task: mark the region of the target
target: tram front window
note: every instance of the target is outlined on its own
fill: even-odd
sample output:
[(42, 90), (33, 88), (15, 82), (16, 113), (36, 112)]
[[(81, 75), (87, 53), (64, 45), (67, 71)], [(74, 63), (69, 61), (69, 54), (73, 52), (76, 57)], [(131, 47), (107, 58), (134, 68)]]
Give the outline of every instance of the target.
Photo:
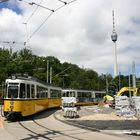
[(17, 98), (18, 96), (18, 86), (11, 85), (13, 86), (8, 86), (8, 98)]

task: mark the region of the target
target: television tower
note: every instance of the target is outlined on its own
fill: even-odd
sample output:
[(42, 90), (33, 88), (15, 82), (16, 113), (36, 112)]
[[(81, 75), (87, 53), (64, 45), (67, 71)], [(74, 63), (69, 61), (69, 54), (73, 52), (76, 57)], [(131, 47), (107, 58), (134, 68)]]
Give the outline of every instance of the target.
[(117, 38), (118, 36), (115, 30), (115, 24), (114, 15), (114, 11), (112, 11), (113, 23), (113, 32), (112, 30), (111, 38), (114, 43), (113, 51), (114, 53), (114, 76), (115, 78), (118, 74), (118, 70), (117, 57), (116, 44)]

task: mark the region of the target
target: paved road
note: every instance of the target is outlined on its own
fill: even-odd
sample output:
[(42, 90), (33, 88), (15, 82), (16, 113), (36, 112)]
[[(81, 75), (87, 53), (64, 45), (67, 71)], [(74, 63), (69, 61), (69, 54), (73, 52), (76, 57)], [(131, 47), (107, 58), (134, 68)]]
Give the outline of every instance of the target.
[(105, 134), (99, 132), (95, 132), (88, 130), (83, 129), (73, 126), (69, 125), (59, 121), (54, 118), (54, 113), (56, 113), (58, 111), (53, 109), (54, 110), (48, 110), (37, 115), (32, 118), (30, 117), (18, 122), (11, 122), (3, 121), (3, 119), (4, 118), (0, 117), (0, 140), (2, 137), (2, 140), (28, 140), (37, 139), (42, 140), (46, 139), (51, 140), (94, 140), (92, 139), (98, 140), (102, 139), (107, 140), (138, 140), (140, 137), (128, 136), (122, 136), (124, 135), (117, 136)]

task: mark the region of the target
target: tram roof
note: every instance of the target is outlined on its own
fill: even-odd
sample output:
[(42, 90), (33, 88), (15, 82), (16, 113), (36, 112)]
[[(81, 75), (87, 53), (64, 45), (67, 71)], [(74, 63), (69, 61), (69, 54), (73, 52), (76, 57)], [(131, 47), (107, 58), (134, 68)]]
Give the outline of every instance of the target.
[[(53, 87), (60, 88), (61, 90), (61, 87), (58, 87), (53, 85), (49, 83), (45, 83), (45, 82), (38, 79), (34, 77), (30, 76), (26, 76), (22, 75), (24, 76), (20, 75), (14, 75), (10, 76), (7, 80), (6, 78), (6, 82), (9, 82), (7, 81), (12, 82), (14, 81), (16, 84), (16, 80), (17, 82), (21, 81), (25, 81), (23, 82), (27, 81), (37, 83), (44, 84), (42, 85)], [(17, 81), (18, 80), (20, 81)]]
[(106, 91), (100, 91), (94, 90), (90, 90), (78, 89), (62, 89), (62, 93), (64, 90), (64, 92), (68, 91), (72, 91), (83, 92), (89, 92), (102, 93), (106, 93)]

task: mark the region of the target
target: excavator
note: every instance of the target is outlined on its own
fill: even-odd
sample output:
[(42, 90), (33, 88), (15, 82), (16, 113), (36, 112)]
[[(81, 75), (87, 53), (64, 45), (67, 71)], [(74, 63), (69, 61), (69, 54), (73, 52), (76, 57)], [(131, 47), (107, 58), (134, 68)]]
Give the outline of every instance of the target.
[[(115, 96), (122, 96), (125, 92), (129, 91), (127, 92), (132, 92), (132, 96), (138, 96), (138, 88), (130, 87), (122, 87), (116, 94)], [(103, 98), (104, 102), (112, 102), (112, 106), (114, 102), (114, 96), (110, 95), (105, 95)]]
[(138, 92), (137, 94), (138, 88), (130, 87), (124, 87), (120, 89), (116, 94), (116, 96), (122, 96), (124, 93), (125, 92), (127, 91), (132, 92), (133, 97), (134, 96), (138, 96)]

